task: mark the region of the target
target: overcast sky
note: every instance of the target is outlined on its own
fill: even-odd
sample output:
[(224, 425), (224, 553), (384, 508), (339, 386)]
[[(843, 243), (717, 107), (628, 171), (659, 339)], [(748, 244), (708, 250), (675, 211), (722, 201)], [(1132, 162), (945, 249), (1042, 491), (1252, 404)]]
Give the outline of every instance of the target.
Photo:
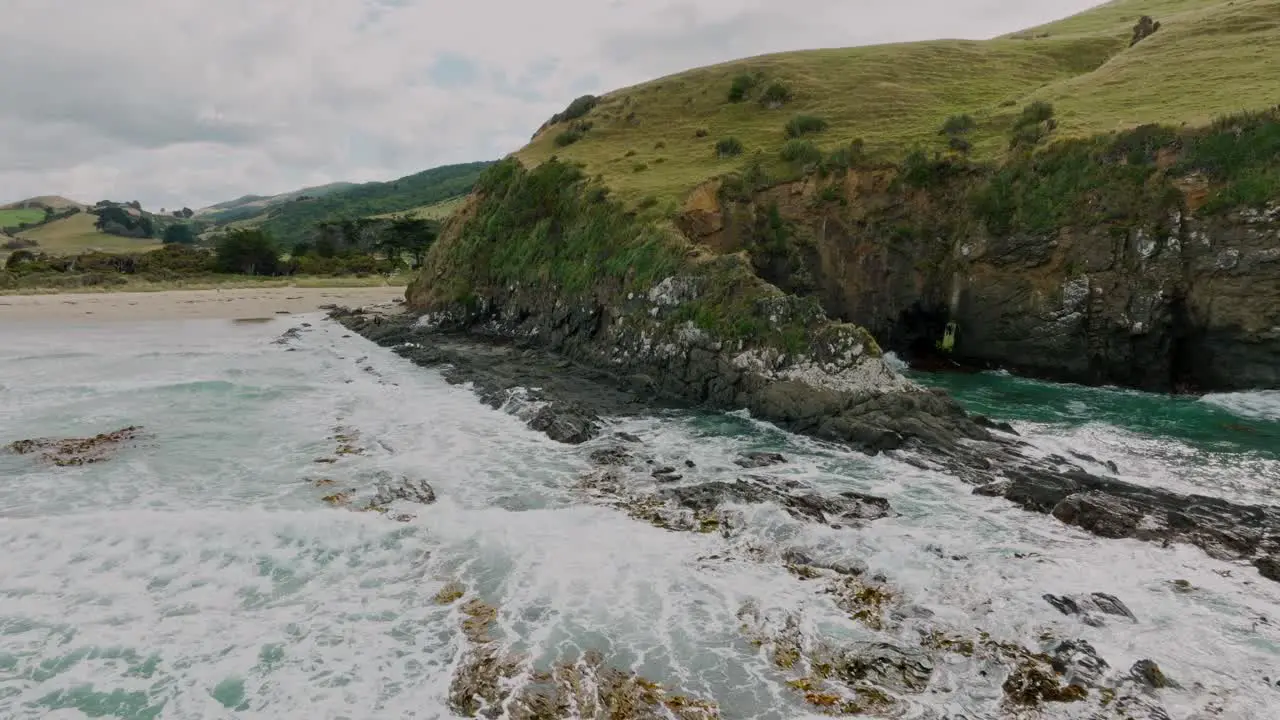
[(91, 203), (99, 199), (140, 200), (149, 208), (205, 205), (249, 193), (270, 194), (338, 180), (385, 180), (443, 164), (499, 157), (521, 147), (538, 125), (578, 94), (603, 92), (687, 68), (766, 52), (948, 37), (986, 38), (1078, 12), (1095, 0), (506, 0), (5, 0), (0, 33), (0, 204), (39, 194), (60, 194)]

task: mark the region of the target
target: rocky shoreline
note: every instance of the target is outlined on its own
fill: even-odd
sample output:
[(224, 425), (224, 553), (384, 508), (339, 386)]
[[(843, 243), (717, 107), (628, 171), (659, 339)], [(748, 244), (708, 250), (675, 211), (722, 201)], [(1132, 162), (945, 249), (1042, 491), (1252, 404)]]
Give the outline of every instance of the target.
[[(973, 486), (975, 494), (1004, 498), (1030, 511), (1046, 514), (1099, 536), (1196, 545), (1217, 559), (1251, 561), (1265, 578), (1280, 582), (1280, 512), (1273, 507), (1244, 505), (1206, 496), (1186, 495), (1128, 483), (1114, 477), (1115, 468), (1087, 456), (1035, 458), (1007, 424), (966, 414), (951, 398), (899, 378), (888, 391), (870, 392), (866, 386), (840, 387), (831, 381), (841, 373), (817, 367), (811, 373), (748, 377), (735, 369), (737, 384), (751, 389), (735, 398), (756, 417), (819, 439), (848, 445), (868, 454), (885, 453), (916, 466), (950, 474)], [(711, 352), (704, 362), (713, 373), (691, 393), (687, 384), (624, 373), (557, 352), (574, 333), (561, 333), (561, 342), (548, 349), (547, 333), (516, 332), (497, 323), (451, 325), (428, 321), (401, 306), (378, 306), (355, 310), (335, 309), (329, 315), (349, 329), (422, 366), (440, 368), (450, 383), (471, 383), (482, 401), (494, 408), (504, 408), (555, 440), (576, 445), (601, 436), (605, 418), (651, 413), (656, 407), (733, 407), (707, 396), (705, 389), (728, 382), (713, 370), (724, 363)], [(661, 522), (671, 527), (708, 526), (719, 504), (774, 502), (791, 512), (819, 522), (840, 523), (845, 516), (865, 512), (866, 499), (818, 497), (805, 488), (777, 487), (748, 477), (738, 482), (666, 491), (632, 505), (646, 506), (650, 519), (659, 507), (683, 514), (678, 521), (669, 516)], [(677, 477), (679, 468), (656, 468), (655, 476)]]

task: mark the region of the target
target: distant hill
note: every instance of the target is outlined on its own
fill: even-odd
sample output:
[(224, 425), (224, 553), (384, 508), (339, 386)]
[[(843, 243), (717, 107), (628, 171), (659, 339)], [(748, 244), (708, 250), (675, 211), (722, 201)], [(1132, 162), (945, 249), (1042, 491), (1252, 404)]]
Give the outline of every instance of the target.
[(355, 183), (343, 182), (337, 182), (328, 184), (304, 188), (290, 192), (269, 196), (249, 194), (233, 200), (221, 202), (196, 211), (197, 216), (220, 223), (227, 223), (250, 218), (263, 213), (271, 206), (295, 200), (300, 197), (316, 198), (353, 187)]
[(43, 210), (46, 206), (56, 211), (76, 207), (83, 209), (88, 208), (86, 204), (77, 202), (61, 196), (49, 195), (47, 196), (38, 196), (0, 206), (0, 210), (35, 209)]
[(253, 196), (212, 206), (197, 214), (197, 218), (212, 220), (216, 226), (257, 226), (269, 232), (283, 245), (288, 246), (308, 239), (315, 225), (328, 220), (347, 219), (420, 211), (426, 216), (440, 216), (441, 207), (427, 208), (468, 194), (482, 171), (493, 163), (486, 161), (438, 167), (391, 181), (344, 185), (340, 187), (325, 186), (318, 195), (315, 189), (306, 189), (265, 199)]

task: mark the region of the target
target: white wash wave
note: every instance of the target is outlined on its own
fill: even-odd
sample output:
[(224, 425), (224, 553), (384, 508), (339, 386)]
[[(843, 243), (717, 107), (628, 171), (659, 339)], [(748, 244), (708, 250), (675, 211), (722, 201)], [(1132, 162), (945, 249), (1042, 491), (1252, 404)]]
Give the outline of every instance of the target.
[[(1280, 585), (1262, 581), (1251, 567), (1209, 559), (1197, 548), (1098, 539), (995, 499), (975, 497), (955, 479), (799, 438), (737, 415), (672, 414), (620, 421), (611, 429), (636, 434), (659, 463), (694, 462), (685, 479), (732, 479), (742, 472), (731, 460), (747, 450), (782, 451), (790, 461), (776, 472), (827, 490), (857, 490), (887, 497), (901, 516), (838, 531), (793, 520), (774, 507), (748, 507), (743, 537), (667, 532), (585, 499), (575, 485), (604, 440), (569, 449), (527, 429), (517, 417), (482, 406), (471, 394), (315, 316), (248, 326), (216, 321), (65, 328), (7, 327), (0, 355), (0, 441), (39, 436), (77, 436), (139, 424), (152, 435), (107, 464), (50, 469), (20, 456), (0, 460), (0, 710), (3, 718), (449, 718), (447, 688), (466, 649), (457, 605), (440, 605), (432, 598), (450, 580), (499, 609), (495, 636), (540, 665), (592, 651), (681, 693), (717, 701), (725, 718), (816, 718), (765, 655), (742, 636), (738, 612), (745, 604), (796, 613), (834, 637), (875, 638), (824, 599), (817, 584), (790, 575), (779, 563), (742, 561), (735, 548), (803, 545), (820, 554), (858, 557), (941, 623), (1032, 645), (1042, 632), (1089, 640), (1118, 670), (1150, 657), (1184, 688), (1160, 691), (1160, 700), (1178, 720), (1217, 706), (1220, 718), (1270, 718), (1280, 705)], [(370, 492), (380, 473), (410, 474), (431, 483), (440, 499), (435, 505), (397, 507), (415, 517), (406, 523), (329, 506), (321, 498), (336, 491)], [(914, 698), (908, 717), (990, 717), (994, 699), (968, 677), (941, 672), (939, 691)], [(1097, 592), (1120, 596), (1140, 621), (1095, 629), (1058, 613), (1040, 595)], [(316, 464), (333, 452), (335, 429), (357, 438), (365, 453)], [(287, 346), (272, 341), (300, 321), (313, 325)], [(1088, 435), (1075, 438), (1087, 453), (1108, 454)], [(1071, 705), (1051, 706), (1042, 717), (1073, 717)], [(1134, 474), (1179, 470), (1167, 464), (1131, 469)]]

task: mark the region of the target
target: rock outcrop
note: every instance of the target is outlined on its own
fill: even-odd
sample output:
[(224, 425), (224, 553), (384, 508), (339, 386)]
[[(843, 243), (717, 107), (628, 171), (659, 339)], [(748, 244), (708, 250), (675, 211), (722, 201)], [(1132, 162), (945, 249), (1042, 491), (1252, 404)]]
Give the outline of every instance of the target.
[[(1211, 214), (1194, 210), (1204, 190), (1190, 181), (1185, 200), (1145, 209), (1142, 215), (1094, 225), (1066, 226), (1052, 232), (1013, 231), (999, 234), (955, 217), (969, 211), (922, 192), (903, 191), (884, 173), (851, 171), (843, 181), (806, 180), (761, 191), (748, 201), (725, 199), (716, 222), (707, 225), (708, 208), (696, 209), (701, 221), (685, 225), (705, 232), (696, 238), (729, 253), (758, 248), (756, 218), (776, 208), (796, 238), (789, 258), (755, 254), (758, 270), (780, 286), (819, 299), (829, 315), (867, 328), (885, 347), (913, 360), (932, 360), (948, 322), (957, 324), (955, 348), (947, 359), (977, 367), (998, 367), (1035, 377), (1088, 384), (1113, 384), (1155, 391), (1222, 391), (1280, 387), (1280, 199), (1262, 209), (1242, 208)], [(843, 203), (820, 203), (819, 196), (835, 189)]]

